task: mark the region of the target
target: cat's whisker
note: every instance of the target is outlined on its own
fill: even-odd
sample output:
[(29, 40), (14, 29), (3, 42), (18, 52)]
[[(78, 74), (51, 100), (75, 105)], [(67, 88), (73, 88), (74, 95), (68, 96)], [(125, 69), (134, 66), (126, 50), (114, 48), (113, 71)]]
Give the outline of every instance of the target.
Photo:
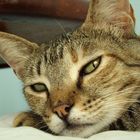
[[(139, 94), (139, 91), (124, 91), (126, 92), (116, 92), (116, 94), (118, 93), (118, 95), (115, 95), (117, 98), (120, 97), (122, 97), (122, 95), (126, 97), (126, 99), (131, 97), (133, 100), (133, 96), (128, 96), (133, 93), (133, 94), (136, 93), (134, 94)], [(121, 93), (123, 94), (120, 94)], [(110, 97), (111, 97), (111, 96), (110, 95)]]
[(58, 20), (54, 19), (55, 21), (62, 30), (66, 36), (69, 41), (70, 39), (68, 36), (66, 31), (62, 25)]
[(129, 103), (136, 103), (136, 101), (134, 100), (122, 101), (117, 100), (115, 103), (109, 104), (106, 103), (106, 107), (113, 107), (123, 105), (125, 105)]
[[(140, 101), (139, 101), (136, 99), (128, 99), (127, 97), (125, 101), (115, 98), (110, 97), (110, 98), (107, 99), (109, 100), (113, 100), (111, 101), (117, 102), (117, 104), (121, 103), (118, 101), (121, 101), (123, 103), (129, 103), (127, 102), (132, 103), (139, 103)], [(111, 103), (111, 105), (112, 105), (112, 104)]]
[[(125, 112), (129, 110), (119, 107), (114, 107), (114, 110), (119, 110)], [(94, 117), (92, 118), (97, 117), (98, 114), (100, 114), (100, 112), (95, 113), (94, 111), (93, 114), (95, 116), (91, 116)], [(138, 116), (140, 116), (138, 113), (130, 110), (129, 112), (131, 112), (137, 115)], [(103, 112), (107, 112), (107, 114), (109, 110), (107, 109), (103, 109)], [(103, 119), (99, 117), (100, 118), (98, 118), (101, 122)], [(131, 122), (128, 123), (133, 125), (133, 123)], [(114, 115), (114, 117), (115, 117), (115, 116)]]
[(44, 123), (44, 121), (42, 120), (34, 125), (37, 126), (35, 127), (39, 126), (39, 125)]
[[(125, 113), (130, 112), (138, 116), (139, 118), (140, 116), (136, 111), (134, 111), (129, 109), (125, 109), (121, 107), (116, 106), (115, 108), (114, 106), (114, 110), (119, 110), (124, 112)], [(104, 109), (104, 112), (108, 112), (109, 110), (108, 109)]]
[(45, 125), (38, 128), (40, 129), (47, 128), (47, 129), (45, 130), (49, 130), (47, 127), (47, 125)]

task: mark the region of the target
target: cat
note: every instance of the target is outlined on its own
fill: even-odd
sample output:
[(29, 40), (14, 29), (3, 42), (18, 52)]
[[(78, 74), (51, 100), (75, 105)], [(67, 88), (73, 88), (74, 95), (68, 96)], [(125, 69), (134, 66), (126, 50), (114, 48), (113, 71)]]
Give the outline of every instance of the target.
[(23, 90), (27, 101), (33, 111), (20, 113), (13, 122), (14, 126), (31, 126), (58, 135), (80, 137), (87, 137), (100, 132), (108, 130), (121, 130), (138, 131), (140, 128), (140, 104), (139, 100), (140, 96), (140, 39), (134, 31), (135, 23), (135, 19), (133, 10), (128, 0), (91, 0), (85, 22), (79, 28), (72, 32), (62, 36), (54, 41), (51, 41), (41, 46), (14, 35), (1, 32), (0, 35), (0, 55), (13, 69), (18, 77), (23, 83)]

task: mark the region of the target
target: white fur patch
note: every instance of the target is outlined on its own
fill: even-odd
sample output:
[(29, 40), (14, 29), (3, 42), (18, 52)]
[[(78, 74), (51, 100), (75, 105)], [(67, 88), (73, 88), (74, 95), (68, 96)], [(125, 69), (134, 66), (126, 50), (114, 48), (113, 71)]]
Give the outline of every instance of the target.
[(66, 127), (64, 123), (57, 115), (53, 114), (51, 118), (51, 122), (47, 124), (49, 128), (50, 129), (57, 134), (60, 134), (63, 130), (64, 128), (65, 130), (65, 126)]

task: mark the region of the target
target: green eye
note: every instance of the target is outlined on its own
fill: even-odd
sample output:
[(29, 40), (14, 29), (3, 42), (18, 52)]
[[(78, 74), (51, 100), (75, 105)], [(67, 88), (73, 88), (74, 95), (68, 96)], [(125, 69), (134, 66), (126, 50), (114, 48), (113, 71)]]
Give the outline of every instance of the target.
[(85, 75), (89, 74), (96, 70), (99, 66), (101, 61), (101, 57), (98, 58), (92, 61), (85, 66), (84, 67), (82, 71), (82, 74)]
[(42, 92), (47, 91), (47, 88), (45, 84), (41, 83), (37, 83), (33, 85), (31, 85), (31, 89), (36, 92)]

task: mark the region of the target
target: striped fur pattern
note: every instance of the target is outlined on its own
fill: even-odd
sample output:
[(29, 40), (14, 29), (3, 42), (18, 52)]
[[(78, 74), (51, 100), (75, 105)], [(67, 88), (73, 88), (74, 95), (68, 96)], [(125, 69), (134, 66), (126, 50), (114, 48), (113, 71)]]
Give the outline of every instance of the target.
[[(127, 25), (131, 28), (131, 32), (117, 26), (115, 21), (115, 25), (105, 22), (92, 22), (94, 17), (90, 15), (94, 12), (98, 12), (101, 7), (105, 9), (107, 1), (97, 0), (91, 0), (89, 12), (85, 23), (78, 29), (73, 32), (63, 35), (54, 41), (49, 42), (40, 46), (29, 42), (13, 35), (4, 33), (0, 33), (0, 54), (7, 63), (13, 68), (17, 75), (23, 82), (23, 89), (25, 97), (33, 112), (20, 114), (14, 121), (14, 126), (27, 125), (51, 132), (57, 135), (73, 136), (78, 137), (87, 137), (100, 132), (108, 130), (120, 130), (139, 131), (140, 127), (140, 40), (133, 30), (134, 25), (126, 20)], [(83, 74), (83, 69), (91, 62), (100, 57), (100, 63), (96, 70), (87, 75)], [(64, 120), (53, 109), (64, 104), (68, 104), (72, 106), (68, 111), (67, 109), (68, 115)], [(33, 90), (32, 85), (37, 83), (42, 83), (46, 86), (46, 90), (39, 93)], [(97, 11), (93, 10), (92, 1), (94, 5), (103, 3)], [(128, 0), (122, 0), (125, 5), (128, 4)], [(125, 18), (129, 18), (133, 17), (130, 11), (131, 14), (126, 16)], [(104, 21), (106, 21), (106, 16), (104, 16)], [(118, 0), (109, 0), (115, 2)], [(102, 15), (97, 17), (99, 18), (103, 16)], [(116, 3), (112, 5), (115, 6)], [(120, 23), (120, 18), (118, 22)]]
[[(81, 29), (62, 37), (54, 42), (45, 45), (35, 53), (33, 58), (30, 59), (26, 64), (26, 69), (24, 81), (26, 85), (24, 89), (25, 96), (33, 111), (42, 116), (51, 131), (60, 135), (64, 135), (86, 137), (99, 132), (110, 129), (111, 130), (137, 130), (140, 128), (139, 119), (140, 107), (139, 103), (140, 77), (140, 65), (137, 60), (131, 60), (136, 57), (137, 52), (129, 59), (130, 54), (124, 56), (124, 54), (133, 52), (126, 51), (124, 46), (128, 47), (130, 40), (120, 38), (122, 32), (110, 26), (99, 30), (97, 25), (97, 30), (94, 25), (94, 29), (90, 32)], [(69, 126), (52, 112), (53, 107), (60, 102), (61, 103), (69, 103), (74, 105), (69, 114), (68, 121), (73, 127)], [(102, 55), (102, 61), (100, 67), (90, 75), (83, 77), (79, 74), (84, 65)], [(31, 90), (29, 85), (40, 82), (46, 84), (49, 92), (41, 93), (45, 95), (36, 95)], [(132, 42), (137, 44), (138, 39), (136, 37)], [(78, 61), (74, 61), (76, 56)], [(47, 115), (47, 117), (43, 117)]]

